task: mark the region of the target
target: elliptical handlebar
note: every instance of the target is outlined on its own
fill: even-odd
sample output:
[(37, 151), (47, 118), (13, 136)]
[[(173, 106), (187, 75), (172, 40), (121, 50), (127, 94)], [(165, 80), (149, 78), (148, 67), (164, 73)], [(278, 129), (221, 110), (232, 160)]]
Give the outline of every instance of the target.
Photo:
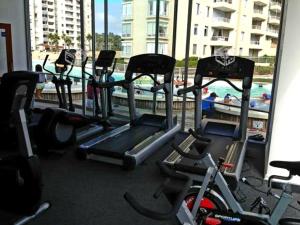
[(53, 75), (55, 75), (53, 72), (47, 69), (46, 69), (45, 65), (46, 66), (47, 61), (49, 57), (49, 55), (47, 54), (44, 60), (43, 65), (43, 70), (44, 70)]
[(111, 71), (109, 71), (108, 76), (108, 77), (112, 75), (114, 72), (116, 67), (117, 61), (116, 57), (114, 60), (113, 66)]
[(194, 85), (189, 87), (181, 89), (180, 88), (177, 92), (177, 95), (180, 96), (180, 95), (195, 91), (197, 87)]
[(160, 84), (156, 86), (151, 87), (151, 92), (156, 92), (164, 88), (165, 86), (165, 84), (163, 83), (161, 84)]

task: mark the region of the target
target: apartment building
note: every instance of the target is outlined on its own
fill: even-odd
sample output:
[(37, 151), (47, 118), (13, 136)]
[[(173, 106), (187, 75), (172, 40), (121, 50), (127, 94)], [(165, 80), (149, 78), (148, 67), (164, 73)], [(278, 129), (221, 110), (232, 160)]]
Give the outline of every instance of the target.
[[(49, 44), (48, 34), (53, 33), (57, 33), (61, 38), (63, 34), (71, 38), (72, 42), (70, 47), (75, 48), (79, 48), (80, 46), (81, 24), (80, 26), (81, 19), (80, 16), (80, 0), (30, 0), (30, 20), (31, 40), (32, 50), (36, 50), (41, 48), (45, 44)], [(89, 1), (85, 1), (84, 7), (85, 34), (91, 33), (91, 7)], [(61, 39), (59, 42), (59, 46), (64, 46), (65, 42)]]
[[(281, 4), (280, 0), (193, 0), (191, 31), (190, 56), (203, 57), (211, 56), (225, 50), (230, 54), (255, 57), (266, 55), (275, 57), (278, 38), (280, 21), (281, 8)], [(156, 0), (123, 0), (122, 39), (122, 54), (125, 58), (137, 54), (148, 52), (154, 52), (156, 4)], [(174, 0), (160, 0), (160, 6), (159, 41), (158, 52), (161, 53), (171, 55), (172, 46), (173, 20), (173, 14)], [(187, 28), (186, 26), (188, 9), (186, 0), (179, 0), (176, 47), (176, 59), (183, 59), (185, 56), (185, 48)]]

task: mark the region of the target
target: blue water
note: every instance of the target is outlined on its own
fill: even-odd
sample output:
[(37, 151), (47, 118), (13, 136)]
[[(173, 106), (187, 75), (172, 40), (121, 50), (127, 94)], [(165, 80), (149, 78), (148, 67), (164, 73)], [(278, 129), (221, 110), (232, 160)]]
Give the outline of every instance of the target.
[[(242, 94), (239, 92), (235, 90), (228, 84), (224, 82), (220, 81), (209, 86), (209, 92), (216, 92), (218, 96), (222, 98), (223, 97), (228, 93), (237, 97), (240, 98)], [(260, 97), (264, 93), (270, 94), (271, 92), (272, 84), (266, 84), (261, 87), (257, 83), (253, 83), (252, 85), (251, 92), (251, 98), (255, 98)], [(74, 76), (75, 77), (81, 78), (82, 74), (81, 73), (81, 68), (79, 67), (74, 67), (70, 75)], [(116, 81), (124, 79), (124, 74), (122, 73), (114, 73), (113, 76)], [(47, 69), (54, 72), (54, 65), (49, 63), (46, 66)], [(44, 62), (40, 60), (33, 60), (33, 67), (34, 69), (36, 64), (41, 64)], [(150, 85), (137, 84), (142, 88), (146, 88), (144, 89), (150, 90)], [(152, 95), (152, 93), (146, 92), (142, 92), (139, 94), (146, 95)], [(92, 73), (92, 69), (87, 68), (86, 70), (88, 73)], [(237, 84), (241, 89), (241, 82)], [(192, 94), (187, 95), (191, 97), (192, 97)], [(178, 92), (174, 89), (174, 93)], [(122, 91), (119, 88), (118, 91)]]

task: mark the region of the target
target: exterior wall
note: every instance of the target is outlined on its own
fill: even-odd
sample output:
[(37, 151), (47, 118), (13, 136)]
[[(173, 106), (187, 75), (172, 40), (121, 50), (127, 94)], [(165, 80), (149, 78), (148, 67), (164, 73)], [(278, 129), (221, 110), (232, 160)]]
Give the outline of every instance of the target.
[[(77, 40), (80, 35), (80, 31), (81, 27), (80, 22), (81, 21), (80, 14), (80, 1), (78, 0), (30, 0), (30, 13), (31, 35), (32, 50), (37, 50), (41, 48), (40, 46), (44, 44), (48, 44), (48, 40), (47, 35), (50, 33), (55, 33), (57, 32), (60, 37), (65, 34), (72, 39), (72, 45), (69, 47), (76, 48), (80, 48), (80, 41)], [(84, 8), (85, 31), (85, 35), (91, 34), (91, 6), (89, 1), (85, 1)], [(64, 44), (63, 40), (60, 40), (59, 46), (63, 46)], [(89, 48), (88, 42), (87, 44), (86, 48)]]
[(27, 70), (27, 64), (26, 41), (25, 24), (24, 5), (24, 1), (14, 0), (1, 0), (0, 9), (0, 23), (7, 23), (11, 24), (12, 34), (13, 59), (14, 63), (14, 70)]
[[(190, 51), (190, 56), (202, 57), (206, 57), (225, 49), (231, 54), (245, 56), (261, 56), (266, 55), (271, 56), (275, 56), (277, 43), (281, 8), (280, 3), (268, 0), (193, 0), (193, 6)], [(123, 43), (129, 41), (132, 45), (132, 55), (141, 53), (145, 53), (147, 44), (150, 40), (147, 36), (147, 22), (149, 18), (148, 14), (149, 8), (148, 0), (123, 0), (123, 4), (127, 3), (131, 3), (133, 7), (131, 21), (122, 21), (132, 23), (132, 35), (130, 39), (122, 37)], [(185, 56), (185, 49), (187, 14), (188, 9), (186, 0), (179, 0), (178, 22), (177, 27), (176, 54), (176, 59), (183, 59)], [(171, 54), (172, 38), (173, 12), (173, 8), (174, 0), (167, 0), (169, 12), (167, 16), (161, 17), (160, 21), (168, 21), (168, 39), (160, 39), (160, 42), (168, 42), (168, 52), (164, 54)], [(207, 36), (204, 35), (204, 31), (207, 26)], [(197, 26), (197, 33), (194, 33), (195, 26)], [(204, 45), (206, 47), (204, 52)]]

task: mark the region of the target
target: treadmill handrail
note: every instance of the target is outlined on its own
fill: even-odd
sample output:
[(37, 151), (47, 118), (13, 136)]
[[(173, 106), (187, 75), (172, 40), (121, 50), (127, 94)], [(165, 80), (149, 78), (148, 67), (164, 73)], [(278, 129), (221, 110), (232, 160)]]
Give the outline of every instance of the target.
[(201, 160), (208, 155), (207, 151), (205, 151), (202, 153), (198, 155), (193, 154), (185, 152), (177, 145), (173, 143), (172, 145), (171, 145), (174, 150), (178, 153), (185, 158), (186, 158), (198, 161), (199, 160)]

